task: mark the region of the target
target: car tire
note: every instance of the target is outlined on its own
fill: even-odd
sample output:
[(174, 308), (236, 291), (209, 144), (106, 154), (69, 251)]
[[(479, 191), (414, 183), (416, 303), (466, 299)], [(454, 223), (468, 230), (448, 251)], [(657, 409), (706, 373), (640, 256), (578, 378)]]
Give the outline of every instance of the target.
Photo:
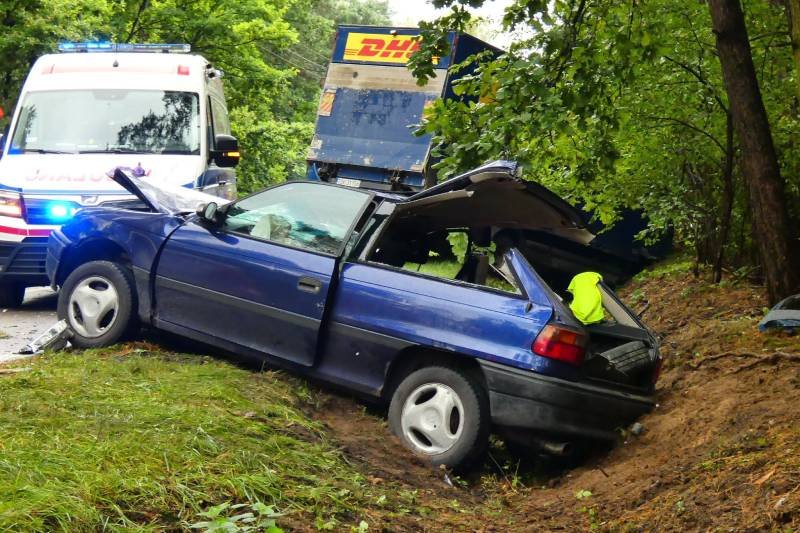
[(415, 453), (428, 459), (434, 465), (445, 465), (455, 470), (463, 470), (481, 458), (487, 447), (491, 423), (488, 397), (484, 386), (469, 373), (455, 368), (440, 366), (431, 366), (416, 370), (403, 379), (393, 393), (389, 409), (389, 422), (391, 430)]
[(79, 266), (68, 276), (60, 290), (58, 301), (58, 318), (66, 321), (73, 333), (70, 343), (79, 348), (88, 348), (103, 347), (114, 344), (130, 335), (137, 325), (136, 314), (137, 305), (135, 287), (132, 272), (121, 264), (109, 261), (92, 261)]
[(17, 283), (5, 283), (0, 285), (0, 308), (15, 308), (20, 307), (23, 302), (26, 288), (24, 285)]

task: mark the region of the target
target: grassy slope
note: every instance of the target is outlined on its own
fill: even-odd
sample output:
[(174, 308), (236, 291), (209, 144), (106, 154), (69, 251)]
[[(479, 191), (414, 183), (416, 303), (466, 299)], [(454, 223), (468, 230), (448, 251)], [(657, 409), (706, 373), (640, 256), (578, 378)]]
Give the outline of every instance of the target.
[(392, 501), (395, 497), (363, 484), (363, 479), (324, 438), (320, 426), (306, 418), (298, 407), (304, 392), (292, 389), (292, 382), (272, 373), (256, 373), (202, 357), (155, 355), (128, 347), (125, 355), (97, 352), (74, 355), (60, 354), (35, 360), (31, 372), (0, 377), (0, 512), (0, 530), (88, 530), (131, 527), (153, 529), (184, 527), (199, 520), (198, 512), (220, 502), (263, 502), (289, 514), (278, 523), (291, 525), (337, 520), (344, 524), (358, 524), (366, 501)]

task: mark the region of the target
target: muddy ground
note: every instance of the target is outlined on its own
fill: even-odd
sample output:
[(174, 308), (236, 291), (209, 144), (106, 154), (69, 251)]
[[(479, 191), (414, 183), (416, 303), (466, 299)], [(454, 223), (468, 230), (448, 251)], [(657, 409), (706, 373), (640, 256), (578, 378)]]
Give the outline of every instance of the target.
[(325, 391), (317, 391), (314, 416), (325, 423), (347, 457), (373, 483), (395, 482), (413, 493), (422, 516), (382, 515), (379, 509), (370, 514), (388, 530), (537, 531), (583, 530), (658, 531), (709, 530), (713, 531), (798, 530), (800, 524), (800, 337), (783, 333), (761, 334), (755, 327), (766, 306), (762, 288), (742, 283), (715, 286), (682, 271), (657, 276), (649, 275), (622, 290), (623, 296), (637, 308), (650, 304), (644, 319), (661, 335), (666, 363), (658, 388), (658, 408), (640, 420), (645, 429), (641, 436), (623, 435), (610, 451), (598, 447), (586, 456), (560, 461), (512, 456), (495, 440), (484, 465), (464, 478), (449, 477), (453, 487), (445, 481), (445, 472), (432, 469), (405, 451), (388, 430), (381, 411)]

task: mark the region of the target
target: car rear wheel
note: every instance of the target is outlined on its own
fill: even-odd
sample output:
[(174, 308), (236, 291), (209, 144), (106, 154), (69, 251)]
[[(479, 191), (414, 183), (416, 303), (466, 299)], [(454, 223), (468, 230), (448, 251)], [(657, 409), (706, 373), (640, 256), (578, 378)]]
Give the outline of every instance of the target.
[(434, 465), (446, 465), (454, 469), (464, 469), (481, 456), (487, 447), (490, 425), (489, 402), (483, 385), (470, 374), (461, 370), (442, 366), (431, 366), (414, 371), (401, 382), (393, 394), (389, 410), (389, 421), (392, 431), (414, 452), (429, 459)]
[(18, 308), (23, 303), (26, 288), (24, 285), (17, 283), (5, 283), (0, 285), (0, 308)]
[(74, 334), (71, 340), (72, 344), (80, 348), (102, 347), (111, 345), (121, 340), (133, 331), (136, 321), (136, 304), (133, 277), (129, 269), (122, 265), (108, 261), (94, 261), (81, 265), (68, 276), (59, 294), (58, 305), (58, 317), (65, 320)]

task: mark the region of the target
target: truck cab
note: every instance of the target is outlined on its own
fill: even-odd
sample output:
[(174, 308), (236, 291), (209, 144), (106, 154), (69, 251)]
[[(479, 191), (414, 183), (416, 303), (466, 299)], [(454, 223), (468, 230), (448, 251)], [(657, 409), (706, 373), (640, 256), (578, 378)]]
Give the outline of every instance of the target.
[(47, 238), (51, 231), (70, 219), (79, 208), (128, 200), (132, 197), (106, 174), (116, 167), (129, 168), (133, 174), (156, 181), (196, 189), (232, 200), (236, 195), (236, 177), (233, 168), (239, 162), (238, 142), (232, 137), (220, 72), (201, 56), (190, 54), (188, 45), (85, 43), (61, 43), (58, 54), (44, 55), (35, 62), (23, 87), (7, 132), (3, 135), (0, 156), (0, 308), (18, 306), (22, 301), (26, 287), (46, 285), (45, 263)]

